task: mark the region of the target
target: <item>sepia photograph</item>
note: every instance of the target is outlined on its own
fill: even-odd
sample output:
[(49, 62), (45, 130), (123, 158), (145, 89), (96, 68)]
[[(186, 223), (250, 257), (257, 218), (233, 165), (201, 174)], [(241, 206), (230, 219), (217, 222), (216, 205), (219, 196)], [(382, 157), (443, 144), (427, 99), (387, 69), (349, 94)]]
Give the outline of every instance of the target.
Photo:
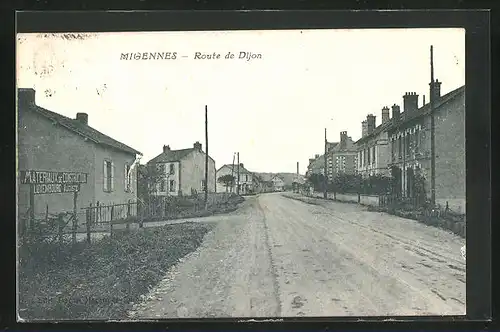
[(466, 238), (465, 29), (453, 28), (387, 28), (383, 29), (327, 29), (54, 33), (17, 33), (16, 40), (17, 137), (17, 318), (18, 322), (65, 320), (148, 321), (157, 319), (335, 317), (461, 316), (466, 314)]

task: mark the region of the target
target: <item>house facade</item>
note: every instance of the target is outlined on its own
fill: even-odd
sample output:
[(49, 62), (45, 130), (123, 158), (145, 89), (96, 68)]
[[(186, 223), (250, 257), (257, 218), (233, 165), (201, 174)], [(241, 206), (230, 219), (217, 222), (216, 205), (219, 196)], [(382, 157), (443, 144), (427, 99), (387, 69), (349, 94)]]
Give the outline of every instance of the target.
[[(25, 219), (27, 211), (33, 204), (35, 219), (44, 219), (46, 213), (53, 214), (72, 211), (74, 206), (74, 193), (65, 191), (69, 188), (77, 190), (76, 201), (78, 213), (84, 215), (82, 208), (97, 205), (123, 204), (137, 199), (137, 182), (136, 172), (137, 158), (141, 153), (126, 145), (113, 139), (89, 126), (89, 119), (87, 113), (78, 113), (74, 120), (36, 105), (36, 93), (34, 89), (18, 89), (18, 120), (17, 135), (18, 157), (18, 210), (20, 219)], [(60, 182), (73, 173), (85, 174), (80, 184), (69, 186)], [(30, 201), (31, 185), (26, 182), (34, 183), (34, 193), (31, 205)], [(31, 180), (21, 178), (21, 174), (31, 174)]]
[(346, 131), (342, 131), (340, 134), (340, 142), (331, 145), (327, 151), (327, 170), (328, 178), (330, 181), (338, 174), (356, 174), (357, 170), (357, 153), (355, 144), (351, 137), (348, 136)]
[(314, 158), (310, 158), (306, 173), (306, 177), (309, 177), (313, 174), (323, 174), (324, 176), (324, 167), (325, 163), (324, 159), (324, 155), (322, 155), (316, 154)]
[[(362, 122), (362, 137), (356, 142), (357, 158), (357, 173), (364, 177), (376, 175), (390, 176), (390, 172), (389, 165), (391, 161), (391, 148), (389, 141), (387, 129), (391, 125), (391, 121), (388, 107), (382, 107), (382, 123), (378, 126), (376, 126), (376, 117), (370, 113), (367, 117), (366, 120)], [(393, 113), (395, 108), (399, 108), (399, 106), (395, 105), (393, 107)]]
[[(172, 150), (169, 145), (163, 145), (163, 152), (154, 158), (148, 161), (147, 165), (156, 167), (162, 177), (155, 183), (156, 189), (153, 194), (157, 196), (175, 196), (190, 195), (204, 192), (205, 188), (205, 169), (206, 155), (202, 148), (202, 144), (196, 141), (191, 148), (176, 150)], [(215, 162), (209, 155), (208, 162), (208, 192), (216, 192), (216, 175)]]
[[(240, 165), (226, 164), (224, 165), (217, 170), (217, 192), (228, 192), (237, 193), (239, 188), (239, 193), (242, 195), (249, 194), (255, 192), (254, 184), (254, 177), (252, 173), (245, 168), (243, 163), (238, 164)], [(228, 175), (233, 176), (234, 178), (234, 183), (230, 185), (219, 180), (223, 177)], [(238, 173), (239, 175), (239, 184), (238, 181)]]
[(274, 175), (271, 180), (273, 184), (273, 191), (278, 191), (280, 192), (285, 190), (285, 183), (283, 179), (278, 175)]
[[(434, 100), (435, 144), (435, 190), (436, 204), (443, 207), (447, 206), (456, 212), (465, 213), (465, 183), (466, 179), (465, 168), (465, 85), (442, 96), (440, 92), (441, 82), (436, 81), (430, 83), (430, 97)], [(413, 197), (417, 194), (416, 177), (422, 178), (427, 197), (431, 197), (431, 110), (430, 103), (418, 108), (418, 95), (414, 93), (408, 93), (404, 95), (405, 109), (402, 114), (398, 114), (398, 108), (393, 116), (393, 123), (388, 129), (388, 135), (391, 147), (391, 159), (390, 166), (401, 196), (406, 197)]]

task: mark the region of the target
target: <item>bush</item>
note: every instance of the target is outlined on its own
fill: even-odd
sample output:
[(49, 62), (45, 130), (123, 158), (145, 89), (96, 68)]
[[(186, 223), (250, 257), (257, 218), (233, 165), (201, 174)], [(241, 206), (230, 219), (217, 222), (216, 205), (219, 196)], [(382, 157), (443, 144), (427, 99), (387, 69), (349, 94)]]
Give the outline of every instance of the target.
[(113, 237), (105, 237), (101, 241), (91, 244), (84, 242), (78, 243), (74, 246), (49, 244), (42, 241), (33, 241), (22, 246), (19, 251), (19, 287), (20, 317), (27, 320), (34, 319), (123, 319), (130, 306), (130, 302), (135, 302), (143, 294), (147, 293), (149, 287), (161, 280), (168, 268), (181, 258), (198, 247), (206, 233), (213, 226), (197, 223), (185, 223), (149, 229), (131, 233), (116, 231)]

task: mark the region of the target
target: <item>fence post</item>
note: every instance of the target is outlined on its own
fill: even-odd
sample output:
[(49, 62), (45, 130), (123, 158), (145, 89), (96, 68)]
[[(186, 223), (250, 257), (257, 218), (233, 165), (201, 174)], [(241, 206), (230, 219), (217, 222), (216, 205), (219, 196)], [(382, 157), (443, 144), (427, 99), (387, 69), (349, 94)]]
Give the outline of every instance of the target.
[(48, 223), (48, 212), (49, 208), (48, 210), (48, 204), (46, 204), (46, 209), (45, 218), (45, 222)]
[(72, 234), (72, 243), (75, 244), (76, 244), (76, 240), (77, 222), (77, 192), (74, 192), (73, 203), (73, 215)]
[(357, 196), (357, 201), (359, 205), (360, 203), (360, 199), (361, 195), (358, 191)]
[(128, 232), (130, 229), (130, 208), (131, 208), (130, 204), (130, 200), (128, 200), (127, 205), (127, 209), (126, 228)]
[(86, 219), (86, 225), (87, 237), (87, 241), (90, 245), (91, 241), (91, 222), (93, 214), (92, 209), (92, 204), (91, 202), (88, 209), (87, 207), (86, 214), (87, 218)]
[(63, 215), (61, 212), (58, 216), (57, 221), (58, 219), (58, 236), (59, 244), (62, 245), (63, 243)]

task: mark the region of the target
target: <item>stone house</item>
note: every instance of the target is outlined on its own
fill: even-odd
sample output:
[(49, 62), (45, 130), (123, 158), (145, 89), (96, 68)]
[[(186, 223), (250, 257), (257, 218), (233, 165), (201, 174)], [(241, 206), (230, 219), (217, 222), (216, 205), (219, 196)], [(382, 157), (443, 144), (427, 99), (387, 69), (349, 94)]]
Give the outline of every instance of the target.
[(316, 154), (314, 158), (310, 158), (306, 173), (306, 177), (310, 177), (313, 174), (323, 174), (324, 176), (324, 166), (325, 164), (324, 159), (324, 155), (322, 155)]
[[(34, 209), (35, 219), (44, 219), (47, 211), (51, 214), (73, 211), (74, 195), (69, 192), (63, 192), (68, 186), (59, 184), (63, 179), (63, 173), (67, 174), (75, 172), (86, 174), (84, 183), (80, 183), (76, 199), (79, 217), (84, 218), (85, 212), (82, 208), (99, 203), (100, 205), (123, 204), (137, 199), (137, 187), (136, 166), (140, 152), (90, 127), (87, 113), (77, 113), (75, 120), (36, 105), (36, 93), (34, 89), (19, 88), (18, 93), (17, 144), (18, 178), (18, 211), (20, 219), (24, 219), (30, 206), (30, 184), (26, 184), (26, 179), (21, 179), (21, 173), (29, 172), (39, 188), (32, 197)], [(47, 193), (40, 194), (43, 190)]]
[[(239, 187), (239, 193), (242, 195), (249, 194), (255, 192), (254, 183), (254, 178), (252, 173), (245, 168), (243, 163), (238, 164), (240, 165), (226, 164), (218, 169), (216, 174), (217, 182), (217, 192), (226, 192), (238, 193), (238, 185)], [(232, 175), (234, 178), (234, 185), (226, 187), (226, 185), (222, 182), (218, 180), (225, 175)], [(239, 184), (238, 181), (238, 172), (239, 174)]]
[[(434, 100), (435, 144), (435, 190), (436, 204), (448, 207), (456, 212), (465, 213), (465, 183), (466, 179), (465, 164), (465, 86), (460, 87), (444, 95), (440, 93), (441, 82), (436, 80), (430, 83), (430, 98)], [(418, 95), (414, 93), (405, 93), (404, 98), (404, 112), (400, 113), (398, 105), (393, 106), (393, 115), (392, 124), (388, 128), (388, 135), (391, 148), (391, 160), (390, 165), (398, 187), (400, 195), (404, 197), (412, 197), (416, 194), (415, 179), (417, 174), (423, 178), (425, 190), (427, 197), (431, 196), (431, 110), (430, 103), (418, 108)]]
[[(356, 142), (357, 154), (357, 173), (364, 177), (375, 175), (391, 176), (390, 175), (389, 163), (391, 162), (391, 147), (389, 144), (388, 134), (387, 130), (391, 123), (388, 107), (382, 107), (382, 121), (380, 125), (376, 127), (376, 116), (369, 114), (364, 122), (362, 122), (362, 137)], [(395, 105), (393, 107), (400, 107)]]
[(340, 134), (340, 142), (327, 145), (327, 159), (328, 165), (327, 169), (328, 179), (330, 181), (338, 174), (356, 174), (357, 170), (357, 153), (355, 144), (351, 137), (348, 136), (346, 131), (342, 131)]
[[(156, 190), (153, 195), (160, 196), (175, 196), (190, 195), (204, 192), (205, 188), (205, 159), (206, 155), (202, 148), (202, 144), (196, 141), (191, 148), (176, 150), (172, 150), (169, 145), (164, 145), (162, 153), (147, 162), (147, 166), (155, 165), (163, 176), (156, 184)], [(208, 170), (208, 192), (216, 192), (216, 173), (215, 162), (209, 155)]]

